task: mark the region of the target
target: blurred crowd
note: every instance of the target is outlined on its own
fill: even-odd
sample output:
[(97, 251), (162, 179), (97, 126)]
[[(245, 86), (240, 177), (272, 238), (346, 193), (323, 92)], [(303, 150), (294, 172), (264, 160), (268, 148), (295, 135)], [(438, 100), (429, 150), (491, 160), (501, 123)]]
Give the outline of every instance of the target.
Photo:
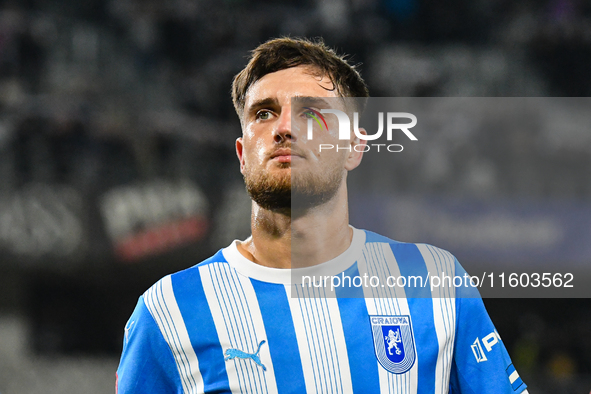
[[(71, 1), (0, 1), (0, 158), (1, 190), (17, 188), (28, 182), (59, 182), (94, 191), (148, 177), (189, 177), (213, 190), (224, 186), (223, 177), (207, 178), (226, 156), (211, 153), (216, 149), (232, 151), (232, 138), (240, 133), (229, 95), (230, 78), (243, 66), (247, 52), (263, 40), (282, 35), (321, 37), (341, 52), (352, 54), (351, 61), (359, 64), (374, 96), (588, 96), (591, 91), (587, 70), (591, 68), (591, 5), (577, 0), (519, 1), (455, 1), (444, 5), (434, 1), (400, 0), (262, 1), (231, 0), (119, 1), (96, 0), (82, 3)], [(522, 193), (524, 183), (533, 184), (531, 194), (588, 197), (591, 191), (580, 175), (589, 171), (591, 141), (583, 133), (568, 135), (569, 144), (548, 150), (536, 133), (497, 137), (503, 130), (486, 131), (438, 141), (424, 168), (421, 182), (404, 182), (404, 174), (395, 174), (402, 192), (421, 186), (419, 191), (438, 192), (447, 187), (461, 194), (471, 190), (448, 180), (463, 167), (484, 174), (494, 168), (509, 178), (497, 175), (491, 188), (509, 196)], [(547, 172), (526, 167), (549, 162), (554, 163)], [(441, 171), (443, 160), (450, 169), (447, 174)]]

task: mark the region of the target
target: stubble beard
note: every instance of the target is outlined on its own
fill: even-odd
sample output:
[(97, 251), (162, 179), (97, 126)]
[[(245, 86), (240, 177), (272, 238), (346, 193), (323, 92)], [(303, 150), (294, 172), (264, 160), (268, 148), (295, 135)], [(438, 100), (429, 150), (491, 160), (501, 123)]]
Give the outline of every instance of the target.
[[(283, 171), (279, 174), (271, 174), (263, 170), (254, 170), (247, 167), (244, 173), (246, 189), (251, 199), (264, 209), (280, 212), (305, 211), (323, 204), (331, 200), (336, 194), (342, 182), (343, 174), (337, 167), (319, 174), (308, 171)], [(289, 168), (291, 163), (280, 163), (281, 168)]]

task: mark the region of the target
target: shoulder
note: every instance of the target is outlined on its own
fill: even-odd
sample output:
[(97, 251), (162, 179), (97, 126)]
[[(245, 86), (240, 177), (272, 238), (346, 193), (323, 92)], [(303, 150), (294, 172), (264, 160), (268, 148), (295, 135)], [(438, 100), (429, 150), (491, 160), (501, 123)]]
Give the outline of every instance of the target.
[(373, 232), (368, 230), (363, 230), (366, 235), (365, 244), (378, 243), (387, 244), (395, 250), (398, 251), (409, 251), (414, 250), (420, 253), (423, 259), (432, 259), (445, 260), (454, 262), (458, 262), (456, 258), (453, 254), (446, 250), (427, 243), (423, 243), (401, 242)]
[(203, 270), (209, 268), (213, 265), (229, 266), (227, 261), (224, 256), (222, 248), (217, 253), (193, 266), (188, 268), (165, 276), (156, 282), (143, 293), (142, 299), (151, 316), (158, 322), (161, 314), (180, 317), (184, 304), (191, 303), (195, 305), (206, 304), (202, 278)]
[(429, 244), (423, 243), (400, 242), (370, 231), (364, 230), (366, 234), (366, 239), (364, 249), (364, 254), (367, 259), (379, 259), (393, 265), (403, 275), (419, 275), (424, 278), (429, 277), (455, 276), (462, 277), (467, 273), (453, 254), (446, 250)]

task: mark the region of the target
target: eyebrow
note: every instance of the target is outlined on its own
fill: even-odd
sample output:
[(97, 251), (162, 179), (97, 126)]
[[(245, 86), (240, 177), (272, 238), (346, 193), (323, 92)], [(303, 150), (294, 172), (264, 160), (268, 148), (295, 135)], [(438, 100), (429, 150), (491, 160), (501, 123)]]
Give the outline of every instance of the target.
[[(264, 108), (275, 107), (279, 106), (279, 102), (277, 98), (267, 97), (256, 101), (246, 108), (245, 113), (246, 116), (251, 116), (256, 113), (259, 109)], [(300, 105), (316, 106), (321, 107), (331, 107), (328, 101), (320, 97), (306, 96), (293, 96), (291, 100), (296, 102)]]
[(320, 106), (331, 107), (331, 105), (324, 99), (319, 97), (301, 96), (294, 96), (293, 98), (292, 96), (292, 101), (296, 101), (298, 104), (305, 105)]
[(258, 100), (254, 102), (246, 109), (246, 113), (250, 115), (254, 113), (261, 108), (267, 107), (278, 106), (279, 102), (277, 98), (273, 98), (269, 97), (270, 98), (266, 98)]

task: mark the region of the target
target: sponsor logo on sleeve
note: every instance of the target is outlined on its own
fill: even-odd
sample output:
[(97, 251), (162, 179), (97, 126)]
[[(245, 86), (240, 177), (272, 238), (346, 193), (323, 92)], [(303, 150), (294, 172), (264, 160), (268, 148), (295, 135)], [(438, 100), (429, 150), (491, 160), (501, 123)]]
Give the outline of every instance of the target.
[(486, 354), (492, 351), (494, 345), (495, 345), (501, 340), (497, 332), (493, 331), (481, 339), (477, 337), (471, 346), (471, 348), (476, 360), (478, 363), (483, 362), (488, 360)]

